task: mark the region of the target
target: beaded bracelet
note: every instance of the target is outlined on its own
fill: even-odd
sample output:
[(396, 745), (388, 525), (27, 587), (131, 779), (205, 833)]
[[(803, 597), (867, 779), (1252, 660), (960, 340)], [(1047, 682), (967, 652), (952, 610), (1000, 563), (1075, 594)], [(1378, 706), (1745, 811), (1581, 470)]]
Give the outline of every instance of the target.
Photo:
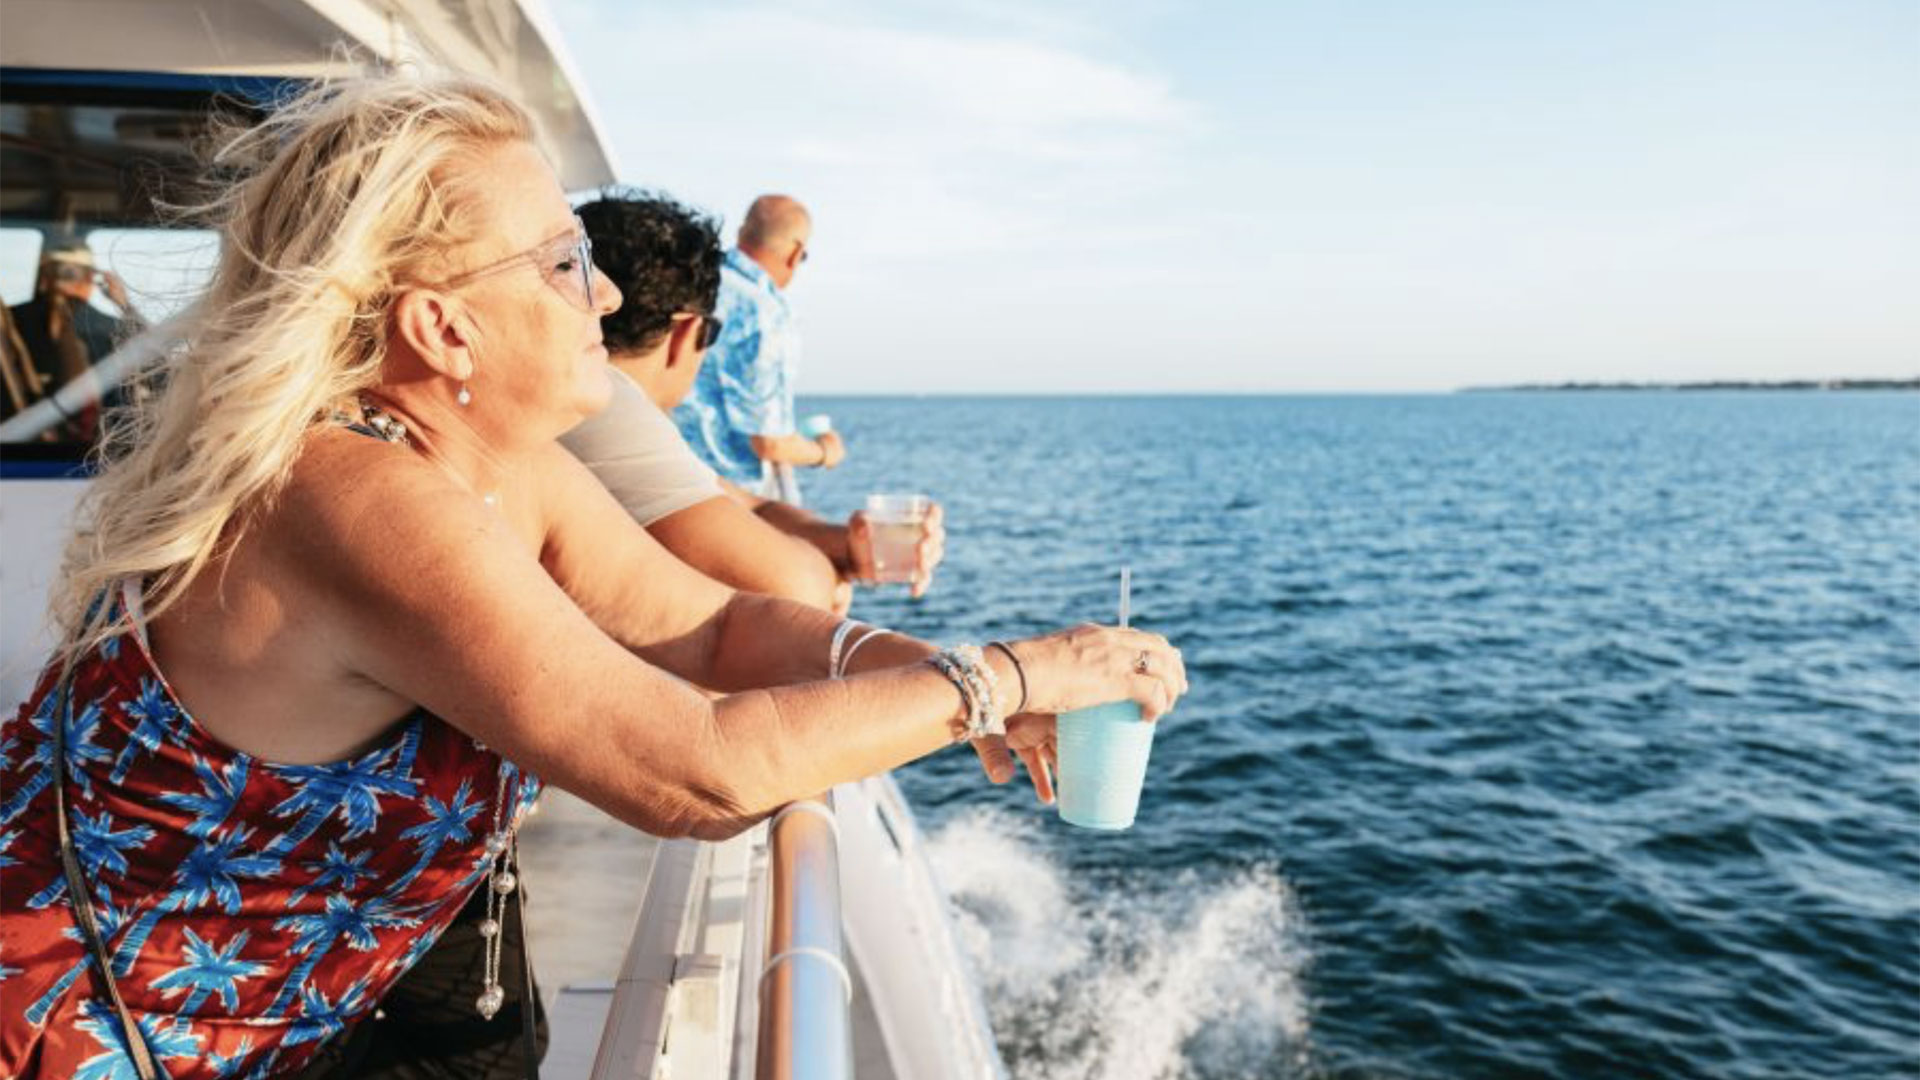
[(966, 728), (962, 737), (971, 739), (989, 735), (1005, 735), (1005, 721), (994, 702), (994, 674), (985, 664), (978, 646), (960, 645), (942, 651), (929, 658), (928, 662), (952, 683), (961, 694), (966, 714)]
[(973, 727), (976, 710), (972, 690), (954, 662), (945, 653), (938, 653), (926, 658), (925, 662), (949, 681), (962, 697), (965, 729), (958, 738), (964, 738)]
[(1000, 695), (997, 677), (990, 665), (985, 662), (984, 653), (978, 646), (964, 644), (954, 646), (952, 651), (963, 662), (968, 677), (976, 684), (976, 692), (983, 711), (999, 722), (999, 731), (991, 732), (997, 734), (1004, 733), (1004, 718), (998, 704)]

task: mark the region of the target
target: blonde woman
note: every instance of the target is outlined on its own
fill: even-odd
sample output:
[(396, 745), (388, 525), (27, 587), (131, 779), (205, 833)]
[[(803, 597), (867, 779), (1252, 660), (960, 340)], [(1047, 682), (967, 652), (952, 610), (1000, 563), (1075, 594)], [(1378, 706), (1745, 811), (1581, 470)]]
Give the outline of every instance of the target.
[[(358, 1023), (477, 892), (496, 944), (511, 908), (513, 830), (543, 781), (564, 787), (641, 829), (667, 836), (726, 837), (793, 799), (972, 738), (1001, 737), (1033, 763), (1046, 754), (1054, 711), (1129, 697), (1157, 718), (1186, 690), (1180, 655), (1156, 635), (1088, 626), (1002, 645), (940, 651), (793, 603), (729, 591), (670, 558), (554, 440), (608, 399), (598, 318), (616, 304), (520, 108), (482, 84), (389, 78), (315, 92), (223, 146), (216, 167), (237, 182), (212, 209), (225, 240), (220, 266), (160, 394), (110, 449), (65, 566), (64, 643), (34, 695), (0, 737), (0, 851), (10, 863), (0, 906), (0, 1074), (200, 1077), (286, 1074)], [(521, 987), (503, 985), (497, 943), (458, 1004), (508, 1026)]]

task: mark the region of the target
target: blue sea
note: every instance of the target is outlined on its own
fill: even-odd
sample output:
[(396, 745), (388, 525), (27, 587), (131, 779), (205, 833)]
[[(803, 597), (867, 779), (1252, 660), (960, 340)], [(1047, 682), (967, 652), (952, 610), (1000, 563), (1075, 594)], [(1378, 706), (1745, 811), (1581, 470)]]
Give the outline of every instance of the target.
[(1136, 620), (1183, 648), (1194, 688), (1159, 733), (1138, 825), (1116, 836), (1066, 827), (1019, 788), (986, 786), (970, 753), (951, 751), (903, 771), (1018, 1080), (1336, 1077), (1880, 1078), (1920, 1076), (1920, 395), (1819, 393), (1520, 393), (1392, 397), (810, 399), (802, 410), (830, 412), (851, 447), (846, 466), (807, 478), (814, 507), (843, 515), (868, 491), (926, 491), (947, 507), (950, 552), (929, 598), (863, 592), (855, 613), (936, 640), (981, 640), (1113, 618), (1117, 567), (1134, 567)]

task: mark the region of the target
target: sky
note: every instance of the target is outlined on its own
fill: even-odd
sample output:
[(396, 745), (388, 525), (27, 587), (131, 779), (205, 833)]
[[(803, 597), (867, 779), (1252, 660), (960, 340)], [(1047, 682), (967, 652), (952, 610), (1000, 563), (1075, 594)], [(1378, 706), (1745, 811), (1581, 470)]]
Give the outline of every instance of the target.
[(754, 195), (775, 190), (801, 198), (814, 213), (814, 244), (791, 292), (805, 326), (801, 393), (1385, 392), (1524, 382), (1920, 376), (1920, 4), (1909, 0), (1510, 2), (1050, 0), (548, 0), (626, 183), (663, 190), (724, 218), (728, 238)]

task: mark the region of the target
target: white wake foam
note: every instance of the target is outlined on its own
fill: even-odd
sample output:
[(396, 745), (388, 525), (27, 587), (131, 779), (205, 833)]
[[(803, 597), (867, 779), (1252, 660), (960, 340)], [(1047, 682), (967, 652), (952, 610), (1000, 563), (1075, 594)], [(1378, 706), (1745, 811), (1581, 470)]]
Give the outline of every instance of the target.
[(1305, 1065), (1309, 1012), (1300, 979), (1308, 961), (1304, 927), (1290, 892), (1277, 870), (1268, 866), (1205, 882), (1191, 872), (1155, 877), (1144, 870), (1125, 891), (1077, 889), (1030, 823), (1001, 811), (977, 810), (956, 817), (929, 838), (929, 852), (957, 907), (958, 934), (983, 982), (995, 1031), (1013, 1076), (1022, 1080), (1194, 1080), (1201, 1078), (1291, 1075)]

